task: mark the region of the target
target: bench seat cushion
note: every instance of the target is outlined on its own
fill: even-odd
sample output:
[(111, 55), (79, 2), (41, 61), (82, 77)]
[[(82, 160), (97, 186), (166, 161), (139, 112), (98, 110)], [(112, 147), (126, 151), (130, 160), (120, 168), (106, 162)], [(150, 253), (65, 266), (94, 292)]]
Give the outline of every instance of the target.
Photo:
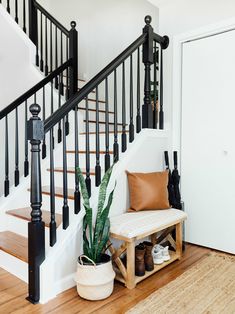
[(134, 238), (142, 235), (147, 233), (151, 234), (151, 230), (152, 231), (156, 229), (162, 230), (166, 226), (173, 225), (182, 221), (186, 219), (187, 217), (186, 213), (180, 210), (170, 208), (172, 209), (146, 211), (126, 213), (116, 216), (110, 217), (110, 221), (111, 225), (110, 232), (113, 234), (119, 235), (128, 238)]

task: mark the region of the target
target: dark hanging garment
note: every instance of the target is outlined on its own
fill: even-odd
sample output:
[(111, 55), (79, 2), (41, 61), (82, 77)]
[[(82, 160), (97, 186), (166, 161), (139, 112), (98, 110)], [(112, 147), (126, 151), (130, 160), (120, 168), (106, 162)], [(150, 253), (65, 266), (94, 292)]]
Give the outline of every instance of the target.
[(171, 171), (169, 165), (169, 160), (168, 151), (166, 151), (164, 152), (165, 160), (166, 170), (168, 170), (169, 175), (168, 186), (169, 202), (172, 207), (174, 207), (175, 202), (176, 204), (175, 195), (174, 186), (173, 184)]
[(173, 207), (177, 209), (182, 209), (181, 199), (180, 188), (179, 189), (180, 181), (180, 176), (178, 170), (178, 162), (177, 153), (175, 150), (173, 154), (174, 160), (174, 169), (172, 172), (171, 177), (173, 185), (174, 193), (175, 198)]

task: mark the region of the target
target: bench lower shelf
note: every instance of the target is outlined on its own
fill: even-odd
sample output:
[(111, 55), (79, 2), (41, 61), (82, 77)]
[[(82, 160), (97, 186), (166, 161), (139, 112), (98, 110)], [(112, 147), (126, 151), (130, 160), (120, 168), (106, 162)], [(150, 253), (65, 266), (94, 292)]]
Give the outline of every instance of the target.
[[(154, 265), (154, 269), (151, 271), (146, 271), (144, 276), (135, 276), (135, 284), (136, 284), (147, 278), (158, 271), (167, 266), (178, 259), (180, 259), (181, 255), (176, 253), (177, 252), (169, 251), (171, 259), (169, 261), (163, 262), (163, 264), (158, 265)], [(120, 272), (119, 269), (114, 266), (115, 272), (116, 272), (116, 276), (115, 278), (116, 280), (125, 284), (126, 284), (126, 282), (124, 278)]]

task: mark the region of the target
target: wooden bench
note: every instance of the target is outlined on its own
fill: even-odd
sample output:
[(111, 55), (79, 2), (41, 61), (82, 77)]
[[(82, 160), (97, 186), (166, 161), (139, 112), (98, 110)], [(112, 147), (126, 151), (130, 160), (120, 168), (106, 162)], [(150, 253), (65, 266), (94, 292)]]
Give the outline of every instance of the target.
[[(117, 280), (125, 284), (128, 289), (134, 289), (137, 283), (143, 280), (176, 260), (181, 258), (182, 254), (182, 223), (188, 216), (182, 211), (174, 209), (168, 209), (166, 210), (144, 211), (139, 212), (127, 213), (117, 216), (111, 217), (110, 220), (111, 226), (110, 230), (111, 234), (110, 233), (109, 249), (112, 255), (113, 264), (116, 264), (115, 271), (116, 269), (116, 280)], [(150, 236), (152, 244), (156, 244), (157, 235), (163, 230), (175, 226), (176, 230), (176, 241), (171, 238), (175, 243), (176, 252), (170, 251), (171, 260), (167, 261), (160, 265), (155, 265), (154, 270), (149, 272), (146, 271), (145, 275), (141, 277), (135, 276), (135, 249), (136, 241)], [(116, 250), (112, 244), (111, 239), (121, 240), (121, 245)], [(126, 267), (120, 257), (126, 251)]]

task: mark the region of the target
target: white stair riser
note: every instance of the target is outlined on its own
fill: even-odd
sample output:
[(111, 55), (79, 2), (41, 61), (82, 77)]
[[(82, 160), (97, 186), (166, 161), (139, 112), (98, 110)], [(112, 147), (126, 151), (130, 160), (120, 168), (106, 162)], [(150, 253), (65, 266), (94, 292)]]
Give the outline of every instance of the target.
[(16, 276), (22, 280), (27, 283), (28, 281), (28, 264), (13, 256), (0, 250), (0, 268), (4, 269), (10, 273)]

